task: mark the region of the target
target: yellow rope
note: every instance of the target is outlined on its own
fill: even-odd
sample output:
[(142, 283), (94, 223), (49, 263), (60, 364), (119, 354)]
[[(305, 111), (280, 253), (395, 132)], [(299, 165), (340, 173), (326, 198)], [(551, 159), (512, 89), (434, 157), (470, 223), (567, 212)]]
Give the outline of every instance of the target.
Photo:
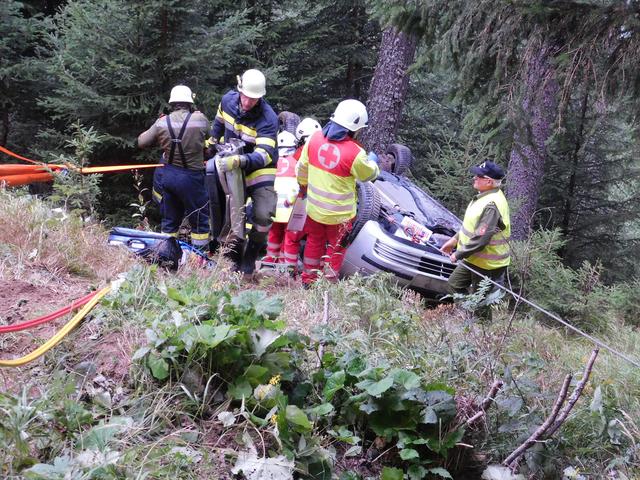
[(66, 324), (55, 335), (42, 345), (32, 352), (20, 358), (9, 360), (0, 360), (0, 367), (14, 367), (23, 365), (39, 357), (48, 351), (56, 345), (69, 333), (110, 290), (110, 285), (100, 291)]

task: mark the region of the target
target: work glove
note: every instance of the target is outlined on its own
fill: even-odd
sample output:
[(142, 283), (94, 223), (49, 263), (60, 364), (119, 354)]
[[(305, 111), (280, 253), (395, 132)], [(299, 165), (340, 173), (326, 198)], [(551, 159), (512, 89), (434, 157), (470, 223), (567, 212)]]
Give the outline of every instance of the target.
[(287, 197), (284, 202), (284, 206), (287, 208), (291, 207), (295, 202), (299, 194), (299, 190), (296, 188), (297, 189), (292, 189), (288, 196)]
[(216, 161), (216, 165), (219, 172), (223, 173), (231, 171), (237, 169), (246, 167), (247, 160), (246, 156), (242, 155), (231, 155), (224, 157), (219, 157)]
[(367, 156), (368, 160), (373, 162), (378, 165), (380, 164), (379, 158), (378, 156), (375, 152), (371, 151), (372, 152), (369, 152)]

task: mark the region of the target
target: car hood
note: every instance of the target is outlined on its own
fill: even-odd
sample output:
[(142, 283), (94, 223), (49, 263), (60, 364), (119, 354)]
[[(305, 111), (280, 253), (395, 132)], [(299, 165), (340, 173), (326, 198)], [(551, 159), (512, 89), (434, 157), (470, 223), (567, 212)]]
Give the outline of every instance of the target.
[(396, 206), (403, 210), (413, 214), (414, 219), (431, 230), (443, 232), (449, 230), (451, 235), (459, 230), (461, 225), (461, 220), (428, 194), (405, 177), (398, 176), (387, 172), (382, 172), (374, 184), (380, 194), (383, 204), (392, 207)]

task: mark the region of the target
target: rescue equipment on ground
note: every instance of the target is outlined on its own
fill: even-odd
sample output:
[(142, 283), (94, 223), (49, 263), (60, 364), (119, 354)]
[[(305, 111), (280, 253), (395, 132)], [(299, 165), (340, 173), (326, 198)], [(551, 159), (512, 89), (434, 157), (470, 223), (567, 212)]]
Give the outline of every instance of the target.
[(0, 165), (0, 183), (10, 187), (25, 185), (33, 183), (49, 182), (54, 180), (54, 172), (61, 172), (67, 170), (72, 170), (82, 174), (92, 174), (107, 173), (131, 170), (160, 167), (164, 164), (146, 164), (105, 166), (91, 167), (78, 167), (68, 164), (48, 164), (31, 159), (17, 154), (5, 148), (0, 146), (0, 152), (4, 153), (10, 156), (34, 164), (30, 165), (10, 164)]
[(111, 287), (107, 286), (99, 291), (95, 292), (91, 298), (77, 314), (52, 337), (42, 345), (30, 353), (20, 358), (9, 360), (0, 360), (0, 367), (14, 367), (23, 365), (39, 357), (51, 349), (61, 341), (74, 327), (78, 325), (94, 306), (109, 292)]
[[(209, 257), (197, 248), (168, 234), (144, 231), (122, 227), (114, 227), (109, 234), (108, 241), (109, 245), (123, 245), (132, 252), (153, 263), (157, 263), (171, 269), (176, 269), (180, 266), (190, 262), (191, 258), (196, 257), (198, 261), (194, 262), (211, 269), (216, 264)], [(175, 245), (179, 247), (177, 251)]]

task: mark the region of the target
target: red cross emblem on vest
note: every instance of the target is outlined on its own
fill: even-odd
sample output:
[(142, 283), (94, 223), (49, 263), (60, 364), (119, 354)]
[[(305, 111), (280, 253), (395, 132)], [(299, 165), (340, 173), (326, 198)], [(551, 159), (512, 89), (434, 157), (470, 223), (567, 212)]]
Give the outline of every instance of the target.
[(338, 147), (330, 143), (325, 143), (318, 149), (318, 159), (321, 165), (330, 170), (334, 169), (338, 164), (340, 160), (340, 151)]

